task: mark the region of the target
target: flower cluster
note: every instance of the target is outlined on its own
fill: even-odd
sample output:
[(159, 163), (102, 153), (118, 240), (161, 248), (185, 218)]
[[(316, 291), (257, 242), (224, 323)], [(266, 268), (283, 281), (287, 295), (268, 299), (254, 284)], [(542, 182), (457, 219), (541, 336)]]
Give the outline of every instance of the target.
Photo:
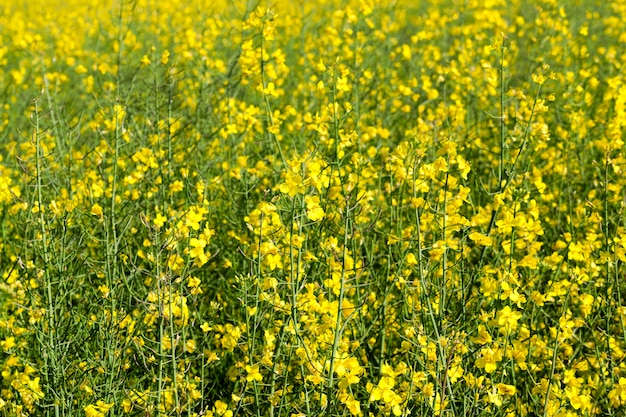
[(317, 416), (618, 416), (626, 412), (626, 296), (625, 155), (626, 102), (624, 4), (583, 0), (566, 6), (552, 0), (387, 2), (362, 0), (303, 2), (151, 1), (25, 1), (0, 4), (0, 82), (2, 89), (0, 163), (0, 416)]

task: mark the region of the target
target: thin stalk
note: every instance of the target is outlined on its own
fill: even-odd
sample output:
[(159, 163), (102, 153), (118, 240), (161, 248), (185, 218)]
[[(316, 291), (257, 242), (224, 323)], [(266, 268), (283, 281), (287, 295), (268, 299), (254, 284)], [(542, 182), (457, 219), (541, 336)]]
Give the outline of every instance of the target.
[(504, 107), (504, 58), (506, 38), (503, 38), (503, 42), (500, 50), (501, 50), (499, 74), (500, 92), (500, 106), (499, 127), (500, 133), (499, 178), (498, 188), (502, 186), (502, 182), (504, 178), (504, 162), (505, 156), (504, 154), (506, 142), (505, 110)]
[[(273, 127), (274, 125), (272, 113), (270, 104), (268, 96), (265, 92), (267, 85), (267, 83), (263, 59), (264, 40), (263, 35), (264, 29), (261, 35), (261, 71), (262, 85), (263, 89), (262, 91), (265, 110), (267, 119), (268, 119), (269, 127)], [(282, 161), (284, 167), (287, 168), (289, 167), (288, 163), (277, 136), (271, 132), (270, 132), (269, 128), (265, 130), (267, 133), (274, 141)]]
[[(46, 286), (48, 326), (47, 325), (48, 341), (48, 345), (44, 352), (44, 358), (47, 372), (46, 375), (48, 382), (47, 386), (52, 387), (59, 387), (57, 376), (59, 375), (57, 352), (57, 343), (55, 335), (56, 326), (55, 307), (52, 285), (49, 269), (50, 260), (43, 201), (42, 182), (42, 174), (43, 170), (42, 161), (44, 157), (40, 138), (39, 113), (38, 102), (34, 99), (35, 111), (35, 131), (33, 135), (35, 142), (37, 197), (40, 230), (43, 248), (43, 267)], [(59, 404), (64, 404), (64, 399), (54, 400), (54, 413), (55, 417), (61, 416)]]
[[(327, 392), (328, 402), (333, 398), (334, 374), (335, 361), (341, 339), (343, 326), (342, 319), (343, 303), (345, 295), (345, 262), (347, 254), (347, 248), (349, 237), (350, 218), (348, 210), (346, 208), (343, 240), (342, 257), (342, 268), (340, 280), (340, 290), (338, 298), (337, 315), (335, 324), (334, 337), (330, 361)], [(332, 407), (328, 407), (328, 414), (330, 415)]]
[[(155, 268), (157, 292), (158, 324), (158, 363), (157, 386), (157, 410), (159, 410), (162, 400), (165, 381), (164, 376), (164, 338), (165, 332), (164, 325), (164, 311), (161, 281), (162, 281), (161, 274), (161, 268), (160, 249), (157, 249), (155, 255)], [(160, 248), (161, 246), (157, 236), (155, 237), (156, 243), (155, 248)]]

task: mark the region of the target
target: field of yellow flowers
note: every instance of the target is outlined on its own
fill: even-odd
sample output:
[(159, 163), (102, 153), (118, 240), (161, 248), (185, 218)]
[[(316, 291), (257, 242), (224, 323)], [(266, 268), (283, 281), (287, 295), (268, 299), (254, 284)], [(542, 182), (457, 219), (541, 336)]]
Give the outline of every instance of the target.
[(414, 0), (225, 1), (221, 0), (25, 0), (0, 3), (0, 416), (215, 416), (287, 417), (342, 416), (516, 416), (626, 416), (626, 158), (624, 153), (626, 121), (626, 1)]

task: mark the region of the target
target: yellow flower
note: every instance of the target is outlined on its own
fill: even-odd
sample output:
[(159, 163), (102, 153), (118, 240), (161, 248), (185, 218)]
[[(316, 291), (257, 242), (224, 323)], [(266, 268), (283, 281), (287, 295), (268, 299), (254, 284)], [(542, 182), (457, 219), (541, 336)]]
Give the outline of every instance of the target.
[(474, 343), (481, 344), (481, 345), (489, 343), (492, 341), (492, 337), (486, 329), (484, 325), (479, 325), (478, 328), (478, 335), (479, 336), (470, 338), (470, 340)]
[(98, 288), (103, 298), (108, 298), (110, 293), (110, 289), (105, 285), (100, 285)]
[(488, 373), (493, 373), (497, 368), (497, 363), (502, 360), (502, 351), (497, 347), (492, 348), (490, 347), (485, 347), (481, 349), (481, 355), (476, 361), (476, 365), (478, 368), (482, 368)]
[(503, 330), (508, 331), (516, 329), (518, 320), (520, 319), (522, 315), (520, 312), (512, 310), (510, 306), (506, 306), (498, 311), (496, 316), (496, 320), (499, 327)]
[(83, 408), (85, 412), (86, 417), (104, 417), (107, 412), (113, 407), (114, 403), (110, 403), (108, 404), (103, 401), (98, 400), (95, 405), (91, 404)]
[(260, 372), (258, 364), (252, 365), (254, 366), (246, 365), (245, 369), (247, 373), (246, 380), (249, 382), (257, 381), (260, 382), (264, 379), (263, 378)]
[(492, 238), (491, 237), (478, 232), (473, 232), (468, 235), (468, 237), (479, 246), (492, 246), (493, 242)]
[(511, 385), (509, 385), (502, 383), (498, 383), (496, 386), (497, 390), (500, 395), (506, 395), (511, 396), (515, 395), (516, 391), (516, 387)]
[(202, 239), (195, 238), (191, 238), (189, 243), (191, 248), (189, 251), (189, 254), (192, 259), (194, 259), (194, 265), (199, 267), (204, 265), (208, 261), (208, 257), (205, 252), (205, 247), (207, 243), (206, 240)]
[(394, 235), (390, 234), (387, 237), (387, 245), (393, 245), (401, 240), (400, 238)]
[(91, 214), (98, 217), (102, 217), (103, 215), (103, 210), (102, 206), (97, 203), (93, 204), (93, 205), (91, 209)]
[(592, 405), (591, 398), (589, 395), (581, 394), (579, 388), (575, 387), (565, 387), (565, 393), (570, 402), (571, 406), (576, 410), (587, 410), (591, 409)]
[(413, 253), (409, 253), (406, 257), (406, 264), (409, 266), (414, 266), (418, 264), (418, 261)]
[(285, 177), (285, 182), (281, 184), (279, 188), (281, 192), (290, 196), (293, 197), (299, 193), (302, 193), (304, 190), (304, 186), (302, 178), (300, 175), (292, 173), (293, 172), (288, 172)]
[(7, 337), (7, 338), (3, 340), (0, 344), (5, 352), (6, 351), (7, 351), (13, 347), (16, 346), (15, 339), (15, 337)]
[(319, 206), (319, 196), (306, 196), (305, 201), (307, 208), (307, 216), (310, 220), (315, 222), (324, 218), (325, 214), (324, 210)]

